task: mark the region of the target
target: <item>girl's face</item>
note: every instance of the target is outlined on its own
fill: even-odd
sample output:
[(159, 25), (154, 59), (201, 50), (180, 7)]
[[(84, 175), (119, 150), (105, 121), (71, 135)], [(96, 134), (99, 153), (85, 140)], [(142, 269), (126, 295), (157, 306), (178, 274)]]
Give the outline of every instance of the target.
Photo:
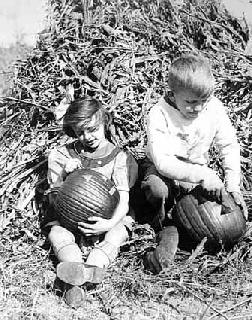
[(84, 123), (86, 124), (81, 123), (77, 125), (74, 129), (76, 135), (77, 135), (78, 139), (83, 145), (84, 146), (88, 148), (95, 149), (99, 148), (105, 141), (106, 140), (105, 135), (105, 131), (104, 124), (97, 120), (96, 116), (94, 114), (93, 116), (88, 124)]
[(200, 97), (195, 94), (190, 90), (186, 90), (182, 89), (174, 93), (175, 102), (178, 108), (185, 118), (190, 119), (196, 119), (202, 110), (204, 110), (206, 106), (208, 101), (210, 100), (211, 96)]

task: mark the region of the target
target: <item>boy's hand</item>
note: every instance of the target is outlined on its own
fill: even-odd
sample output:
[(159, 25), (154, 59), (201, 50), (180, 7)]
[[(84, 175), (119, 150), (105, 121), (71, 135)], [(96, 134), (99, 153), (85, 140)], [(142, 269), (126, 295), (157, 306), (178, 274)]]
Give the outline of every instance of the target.
[(221, 180), (213, 170), (208, 168), (206, 173), (204, 177), (205, 178), (201, 180), (201, 185), (204, 190), (205, 190), (209, 197), (214, 198), (212, 199), (217, 199), (217, 201), (221, 203), (223, 201), (222, 200), (227, 193), (225, 189), (225, 187), (222, 181)]
[(72, 172), (77, 169), (81, 168), (81, 161), (78, 159), (69, 159), (64, 168), (64, 169), (67, 175), (68, 174)]
[(87, 236), (97, 235), (102, 234), (110, 230), (113, 226), (113, 225), (111, 222), (111, 220), (100, 218), (102, 217), (91, 217), (87, 220), (91, 222), (89, 223), (79, 222), (78, 224), (78, 228), (81, 232)]
[(230, 192), (230, 193), (232, 196), (236, 204), (242, 209), (244, 216), (247, 221), (248, 217), (248, 210), (242, 194), (239, 192)]

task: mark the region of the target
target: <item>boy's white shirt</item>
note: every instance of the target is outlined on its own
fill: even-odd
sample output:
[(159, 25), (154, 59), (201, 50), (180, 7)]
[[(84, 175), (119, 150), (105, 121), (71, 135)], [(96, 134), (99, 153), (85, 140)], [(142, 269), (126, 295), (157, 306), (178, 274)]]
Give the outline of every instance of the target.
[[(161, 174), (170, 178), (195, 183), (199, 183), (197, 170), (201, 170), (202, 166), (206, 166), (208, 162), (208, 152), (214, 139), (217, 145), (218, 145), (223, 163), (223, 168), (225, 172), (225, 181), (226, 189), (231, 192), (235, 191), (240, 192), (240, 148), (237, 140), (235, 131), (221, 101), (214, 96), (207, 104), (205, 108), (196, 119), (188, 119), (183, 116), (180, 111), (169, 105), (163, 98), (149, 111), (147, 130), (148, 139), (147, 148), (147, 155)], [(186, 161), (189, 166), (184, 166)]]

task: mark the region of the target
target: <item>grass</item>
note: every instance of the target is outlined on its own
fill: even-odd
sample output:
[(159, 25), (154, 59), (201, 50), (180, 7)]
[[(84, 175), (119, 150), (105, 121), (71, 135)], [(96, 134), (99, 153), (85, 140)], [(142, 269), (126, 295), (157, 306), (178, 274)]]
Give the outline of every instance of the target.
[(35, 217), (28, 222), (19, 224), (14, 221), (13, 228), (4, 230), (0, 247), (0, 319), (42, 319), (51, 320), (85, 319), (89, 320), (116, 319), (131, 319), (142, 320), (165, 319), (191, 320), (240, 319), (245, 320), (252, 319), (252, 286), (251, 261), (252, 253), (250, 235), (244, 240), (230, 253), (222, 252), (215, 256), (208, 255), (200, 249), (194, 257), (188, 252), (179, 250), (175, 263), (158, 275), (153, 275), (144, 270), (142, 261), (143, 253), (155, 245), (153, 234), (148, 225), (139, 225), (135, 227), (132, 238), (123, 248), (118, 259), (109, 269), (103, 283), (87, 291), (87, 300), (83, 306), (77, 310), (69, 308), (54, 288), (55, 274), (55, 261), (45, 237), (39, 232), (38, 221)]

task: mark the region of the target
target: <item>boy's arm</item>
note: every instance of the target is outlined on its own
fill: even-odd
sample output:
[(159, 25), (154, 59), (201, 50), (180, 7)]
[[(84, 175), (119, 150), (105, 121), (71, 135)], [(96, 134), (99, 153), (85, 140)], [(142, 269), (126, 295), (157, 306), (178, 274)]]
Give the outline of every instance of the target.
[(240, 192), (240, 176), (241, 172), (240, 163), (240, 147), (238, 143), (235, 130), (231, 123), (231, 122), (222, 105), (219, 111), (217, 131), (215, 137), (215, 141), (220, 151), (220, 154), (222, 159), (222, 163), (225, 174), (225, 183), (227, 191), (232, 192)]
[(202, 165), (190, 163), (179, 159), (174, 155), (173, 148), (175, 142), (170, 138), (168, 125), (167, 124), (165, 118), (160, 110), (153, 110), (153, 109), (149, 112), (147, 135), (148, 133), (148, 150), (150, 154), (152, 160), (156, 168), (160, 174), (167, 177), (171, 179), (205, 185), (208, 188), (211, 182), (215, 185), (220, 184), (220, 180), (217, 176), (214, 171), (207, 167)]
[(215, 138), (216, 144), (218, 145), (223, 163), (223, 167), (225, 174), (225, 182), (226, 190), (231, 193), (232, 196), (237, 205), (238, 205), (242, 208), (244, 215), (247, 220), (248, 216), (248, 211), (242, 194), (240, 188), (241, 175), (240, 152), (240, 148), (239, 144), (237, 140), (235, 129), (232, 125), (231, 121), (226, 113), (223, 104), (220, 109), (220, 113), (218, 119), (219, 120)]

